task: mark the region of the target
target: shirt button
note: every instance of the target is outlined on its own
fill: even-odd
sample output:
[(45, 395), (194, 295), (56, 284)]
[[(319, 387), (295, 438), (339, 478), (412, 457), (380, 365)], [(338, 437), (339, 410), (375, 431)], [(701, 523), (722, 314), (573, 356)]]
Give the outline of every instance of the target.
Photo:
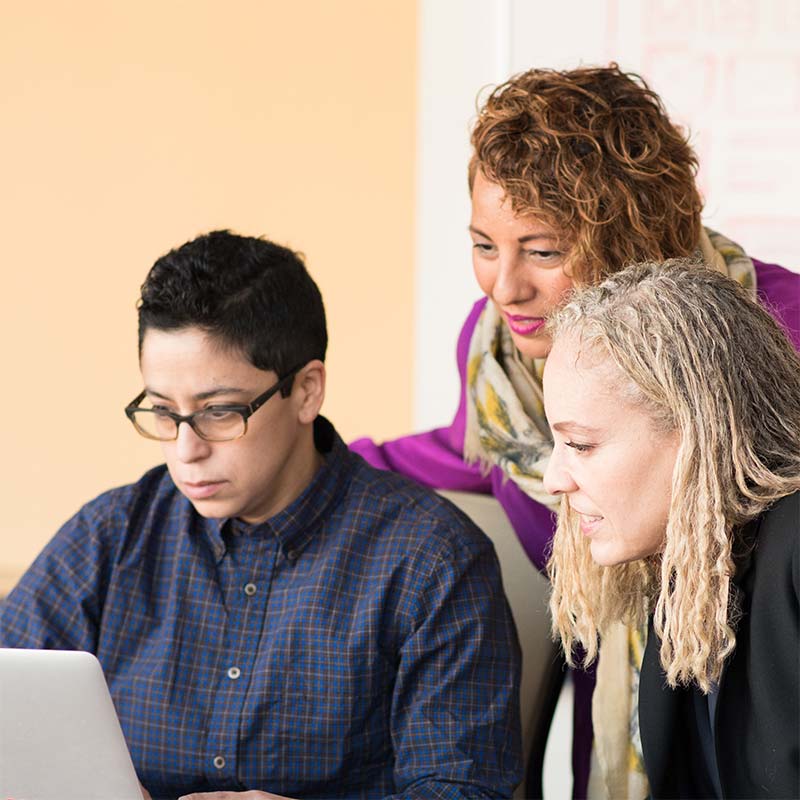
[(232, 667), (227, 670), (227, 675), (230, 679), (235, 680), (239, 678), (241, 674), (241, 670), (237, 667)]
[(294, 563), (297, 559), (298, 555), (297, 550), (291, 549), (286, 552), (286, 558), (290, 563)]
[(247, 583), (243, 590), (246, 596), (252, 596), (256, 593), (257, 589), (256, 585), (253, 583)]
[(216, 756), (213, 760), (213, 764), (216, 769), (221, 770), (225, 767), (226, 763), (225, 758), (221, 756)]

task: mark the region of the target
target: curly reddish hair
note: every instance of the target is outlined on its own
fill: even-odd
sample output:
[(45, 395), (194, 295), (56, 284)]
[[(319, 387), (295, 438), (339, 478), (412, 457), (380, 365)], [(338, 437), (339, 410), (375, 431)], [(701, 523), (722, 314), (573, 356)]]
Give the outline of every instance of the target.
[(481, 108), (471, 136), (473, 152), (469, 167), (470, 191), (478, 169), (491, 181), (501, 185), (517, 215), (535, 215), (560, 233), (560, 246), (567, 249), (573, 278), (578, 284), (594, 284), (631, 262), (691, 256), (699, 244), (702, 203), (695, 181), (698, 161), (685, 135), (670, 121), (660, 98), (638, 74), (622, 72), (616, 63), (607, 66), (566, 71), (535, 69), (516, 75), (493, 90)]

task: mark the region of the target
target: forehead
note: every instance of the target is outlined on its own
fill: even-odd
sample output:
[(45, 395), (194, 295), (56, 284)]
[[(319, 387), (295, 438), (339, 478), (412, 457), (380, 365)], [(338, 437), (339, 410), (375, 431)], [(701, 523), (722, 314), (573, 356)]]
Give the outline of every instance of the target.
[(474, 224), (502, 226), (506, 228), (511, 232), (519, 232), (523, 235), (532, 229), (555, 236), (557, 232), (550, 223), (541, 217), (534, 214), (518, 215), (514, 210), (510, 199), (500, 185), (487, 179), (482, 171), (478, 170), (473, 185), (471, 199), (472, 220)]
[(556, 339), (546, 360), (543, 379), (543, 385), (546, 415), (551, 426), (566, 421), (594, 427), (611, 424), (636, 411), (626, 397), (624, 391), (625, 377), (608, 356), (583, 344), (576, 335), (562, 335)]
[(264, 372), (255, 367), (240, 350), (231, 347), (202, 329), (190, 327), (174, 330), (147, 329), (143, 338), (140, 357), (140, 367), (146, 381), (179, 381), (183, 385), (196, 384), (243, 382), (263, 377)]

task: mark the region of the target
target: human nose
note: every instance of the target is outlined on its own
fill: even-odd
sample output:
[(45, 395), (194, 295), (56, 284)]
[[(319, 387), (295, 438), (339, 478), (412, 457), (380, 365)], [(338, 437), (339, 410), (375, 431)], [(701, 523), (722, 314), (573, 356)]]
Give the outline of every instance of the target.
[(204, 458), (208, 455), (210, 448), (210, 444), (199, 436), (188, 422), (182, 421), (178, 426), (176, 442), (176, 454), (179, 460), (183, 462), (188, 463)]
[(531, 291), (525, 291), (525, 272), (516, 251), (502, 250), (498, 251), (497, 270), (492, 295), (492, 299), (501, 306), (509, 306), (521, 301), (531, 299)]
[(574, 491), (578, 488), (570, 472), (565, 464), (558, 445), (557, 444), (554, 448), (545, 470), (543, 477), (543, 485), (545, 489), (549, 494), (554, 495), (567, 494)]

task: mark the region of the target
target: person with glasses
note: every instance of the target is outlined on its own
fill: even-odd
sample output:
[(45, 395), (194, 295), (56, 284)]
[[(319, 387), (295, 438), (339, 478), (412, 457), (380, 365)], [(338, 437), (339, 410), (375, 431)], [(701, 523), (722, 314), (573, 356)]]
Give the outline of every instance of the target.
[(327, 328), (320, 292), (296, 253), (265, 240), (216, 230), (158, 258), (142, 286), (139, 315), (139, 354), (143, 388), (124, 410), (138, 434), (160, 443), (165, 462), (131, 485), (109, 491), (86, 505), (59, 531), (0, 607), (0, 646), (86, 650), (96, 654), (103, 667), (138, 774), (152, 798), (223, 796), (315, 798), (507, 798), (521, 778), (518, 644), (492, 543), (451, 503), (403, 477), (375, 469), (347, 448), (320, 410), (325, 395)]

